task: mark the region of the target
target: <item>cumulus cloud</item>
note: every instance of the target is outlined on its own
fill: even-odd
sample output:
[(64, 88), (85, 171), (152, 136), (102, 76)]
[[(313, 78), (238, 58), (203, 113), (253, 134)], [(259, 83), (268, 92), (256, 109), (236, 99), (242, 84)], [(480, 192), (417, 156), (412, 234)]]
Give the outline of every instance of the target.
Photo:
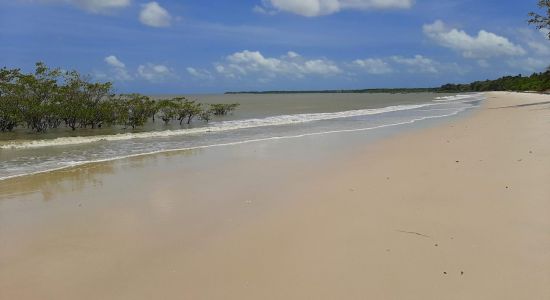
[(440, 19), (433, 23), (424, 25), (423, 30), (424, 34), (441, 46), (449, 48), (460, 52), (465, 58), (483, 59), (498, 56), (520, 56), (527, 53), (522, 47), (511, 42), (506, 38), (484, 30), (480, 30), (476, 36), (472, 36), (464, 31), (453, 28), (448, 28)]
[(394, 62), (406, 66), (410, 72), (417, 73), (438, 73), (439, 71), (438, 67), (439, 63), (429, 58), (425, 57), (421, 55), (416, 55), (413, 57), (392, 56), (391, 59)]
[(160, 64), (156, 64), (148, 63), (144, 65), (139, 65), (137, 71), (137, 75), (141, 78), (153, 82), (160, 82), (165, 80), (171, 78), (175, 77), (175, 73), (167, 66)]
[(547, 68), (549, 64), (549, 60), (547, 59), (528, 57), (529, 58), (520, 59), (516, 59), (510, 60), (507, 62), (510, 67), (512, 67), (517, 70), (521, 70), (529, 72), (539, 72), (546, 69)]
[(407, 9), (413, 6), (415, 0), (263, 0), (261, 6), (257, 5), (254, 9), (256, 12), (273, 14), (273, 12), (282, 11), (288, 12), (308, 17), (312, 17), (336, 13), (342, 10), (357, 10), (380, 9)]
[(513, 72), (537, 72), (544, 71), (550, 64), (550, 44), (547, 39), (548, 30), (537, 30), (525, 28), (517, 29), (517, 38), (525, 47), (525, 49), (529, 51), (529, 55), (524, 57), (510, 57), (507, 62), (509, 67), (513, 68)]
[(370, 74), (374, 74), (376, 75), (383, 74), (387, 74), (393, 72), (393, 71), (392, 67), (388, 63), (381, 59), (378, 59), (371, 58), (367, 59), (358, 59), (353, 62), (353, 65), (365, 71)]
[(337, 76), (343, 78), (362, 76), (357, 74), (369, 74), (374, 76), (402, 72), (435, 76), (439, 74), (457, 74), (461, 75), (467, 73), (471, 70), (470, 66), (447, 62), (441, 62), (421, 55), (409, 56), (397, 56), (357, 59), (352, 61), (337, 63), (325, 58), (315, 59), (307, 58), (295, 52), (291, 51), (277, 57), (269, 57), (258, 51), (246, 50), (234, 53), (225, 57), (223, 61), (214, 64), (214, 70), (210, 72), (193, 68), (187, 68), (187, 72), (194, 77), (203, 79), (208, 78), (224, 77), (232, 79), (247, 80), (253, 79), (259, 82), (267, 82), (279, 78), (289, 79), (316, 78), (333, 78)]
[(105, 57), (104, 61), (111, 66), (115, 67), (116, 68), (125, 68), (125, 64), (119, 60), (116, 56), (112, 55)]
[(158, 3), (153, 1), (142, 5), (142, 9), (140, 13), (139, 18), (140, 22), (146, 25), (153, 27), (166, 27), (170, 26), (172, 20), (172, 16), (170, 14), (165, 8), (161, 7)]
[(131, 76), (126, 68), (126, 65), (115, 56), (111, 55), (106, 57), (105, 56), (104, 60), (108, 65), (112, 67), (112, 73), (114, 74), (114, 78), (117, 80), (121, 81), (125, 81), (133, 79), (133, 77)]
[(527, 45), (528, 49), (531, 50), (531, 53), (540, 56), (546, 56), (546, 57), (550, 56), (550, 44), (547, 39), (548, 31), (547, 29), (535, 30), (524, 28), (518, 29), (518, 35), (523, 44)]
[(527, 43), (530, 48), (538, 54), (541, 55), (550, 55), (550, 45), (546, 42), (534, 41), (530, 41)]
[(42, 0), (39, 2), (52, 3), (66, 3), (71, 4), (87, 11), (94, 13), (106, 13), (111, 11), (117, 9), (123, 8), (129, 6), (131, 4), (131, 0)]
[(380, 75), (384, 74), (406, 72), (414, 74), (421, 74), (434, 75), (442, 73), (449, 74), (464, 74), (470, 71), (470, 66), (462, 66), (452, 62), (440, 62), (431, 58), (426, 57), (422, 55), (415, 55), (413, 56), (395, 56), (380, 58), (375, 58), (359, 59), (355, 60), (350, 64), (347, 65), (354, 70), (373, 75)]
[[(154, 64), (152, 63), (140, 64), (135, 71), (130, 71), (124, 62), (114, 55), (110, 55), (104, 58), (104, 62), (111, 68), (106, 72), (95, 72), (96, 77), (104, 79), (106, 78), (111, 80), (122, 81), (127, 81), (141, 79), (156, 83), (162, 82), (169, 79), (177, 78), (176, 73), (170, 68), (162, 64)], [(210, 73), (197, 70), (193, 70), (200, 74), (205, 75)]]
[(262, 0), (262, 4), (260, 5), (255, 5), (253, 8), (253, 12), (261, 14), (271, 15), (275, 15), (277, 12), (276, 10), (272, 9), (270, 3), (269, 5), (269, 0)]
[(226, 57), (224, 62), (215, 64), (216, 71), (221, 74), (231, 78), (237, 78), (253, 74), (265, 77), (273, 78), (278, 76), (300, 78), (308, 75), (325, 76), (330, 76), (342, 73), (342, 70), (334, 63), (326, 59), (305, 59), (297, 53), (291, 51), (280, 57), (266, 57), (258, 51), (251, 51), (245, 50), (241, 52), (237, 52)]
[(206, 70), (202, 70), (191, 67), (187, 67), (186, 70), (190, 75), (198, 79), (213, 79), (213, 78), (212, 74), (208, 71)]

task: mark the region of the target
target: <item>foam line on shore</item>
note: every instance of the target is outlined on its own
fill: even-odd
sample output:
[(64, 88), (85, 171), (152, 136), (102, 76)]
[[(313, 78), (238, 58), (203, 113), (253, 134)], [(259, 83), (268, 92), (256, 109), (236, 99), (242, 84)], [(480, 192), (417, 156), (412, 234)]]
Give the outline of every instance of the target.
[(318, 132), (286, 136), (276, 136), (272, 137), (246, 140), (233, 142), (208, 145), (183, 148), (174, 149), (160, 150), (123, 156), (112, 157), (107, 159), (103, 159), (75, 162), (66, 162), (67, 165), (55, 168), (22, 174), (12, 175), (13, 176), (0, 177), (0, 181), (21, 177), (34, 175), (67, 169), (95, 163), (99, 163), (131, 158), (159, 154), (202, 149), (215, 148), (227, 146), (232, 146), (260, 142), (274, 140), (293, 139), (311, 136), (315, 136), (340, 133), (347, 133), (365, 131), (403, 125), (412, 124), (421, 121), (432, 119), (454, 116), (464, 111), (474, 107), (467, 107), (456, 110), (455, 112), (448, 114), (433, 116), (428, 116), (414, 119), (407, 121), (381, 125), (370, 127), (351, 129), (338, 130)]
[(481, 97), (484, 95), (481, 93), (476, 93), (474, 94), (461, 94), (450, 96), (445, 96), (437, 97), (432, 101), (437, 102), (447, 102), (460, 101), (476, 97)]
[(416, 109), (437, 104), (431, 103), (426, 104), (389, 106), (383, 108), (355, 110), (327, 113), (315, 113), (275, 116), (269, 117), (219, 122), (215, 122), (208, 126), (188, 129), (171, 130), (137, 133), (128, 133), (112, 135), (107, 135), (83, 137), (67, 137), (29, 141), (16, 142), (0, 145), (0, 150), (42, 148), (42, 147), (63, 146), (86, 144), (105, 141), (119, 141), (135, 139), (167, 137), (198, 134), (210, 132), (217, 132), (260, 127), (283, 125), (288, 125), (318, 121), (379, 114), (391, 112)]

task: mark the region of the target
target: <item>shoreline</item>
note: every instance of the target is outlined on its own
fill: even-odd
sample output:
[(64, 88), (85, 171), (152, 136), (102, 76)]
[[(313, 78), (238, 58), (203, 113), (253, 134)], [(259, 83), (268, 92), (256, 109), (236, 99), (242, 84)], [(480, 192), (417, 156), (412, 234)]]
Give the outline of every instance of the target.
[[(471, 114), (437, 126), (412, 130), (366, 145), (352, 140), (361, 138), (360, 133), (354, 133), (236, 146), (226, 151), (209, 151), (179, 159), (182, 153), (121, 162), (123, 170), (113, 170), (112, 164), (99, 164), (85, 168), (90, 174), (71, 169), (69, 178), (63, 178), (63, 172), (51, 173), (52, 185), (38, 185), (29, 191), (0, 201), (0, 299), (131, 299), (170, 298), (201, 299), (497, 299), (540, 298), (550, 294), (550, 244), (547, 233), (550, 223), (545, 213), (550, 209), (550, 132), (550, 110), (548, 104), (532, 105), (550, 100), (547, 96), (527, 94), (487, 93), (487, 100)], [(202, 153), (210, 159), (205, 165)]]
[[(426, 122), (432, 119), (445, 119), (462, 113), (472, 108), (466, 107), (446, 114), (430, 116), (421, 116), (408, 120), (396, 120), (390, 123), (367, 125), (365, 127), (329, 130), (329, 128), (319, 131), (300, 132), (288, 134), (277, 135), (278, 126), (295, 125), (305, 126), (312, 121), (344, 120), (349, 117), (377, 115), (407, 111), (438, 105), (447, 102), (442, 100), (436, 100), (432, 103), (428, 102), (411, 105), (393, 105), (377, 108), (369, 108), (329, 113), (312, 113), (293, 115), (281, 115), (259, 119), (245, 119), (211, 124), (215, 127), (201, 127), (190, 129), (184, 129), (137, 133), (130, 133), (107, 136), (60, 137), (53, 139), (22, 141), (4, 144), (0, 144), (0, 154), (3, 150), (8, 157), (17, 153), (11, 151), (37, 151), (41, 149), (54, 151), (60, 147), (75, 147), (96, 146), (101, 147), (103, 142), (118, 141), (123, 142), (140, 141), (144, 138), (168, 138), (174, 136), (187, 136), (192, 137), (196, 134), (210, 134), (218, 132), (225, 132), (239, 134), (236, 130), (242, 129), (273, 128), (273, 133), (263, 137), (252, 137), (219, 143), (208, 144), (184, 145), (177, 147), (169, 145), (164, 149), (155, 150), (154, 148), (133, 153), (119, 153), (115, 156), (103, 157), (85, 157), (90, 159), (77, 158), (73, 161), (63, 161), (61, 166), (56, 165), (40, 166), (30, 170), (7, 171), (0, 175), (0, 182), (7, 180), (73, 168), (95, 163), (99, 163), (152, 155), (174, 152), (213, 148), (286, 139), (292, 139), (323, 135), (376, 130), (395, 127), (399, 128), (410, 125), (415, 126), (423, 126), (415, 124)], [(479, 94), (472, 94), (472, 100), (479, 101)], [(8, 160), (6, 164), (9, 170), (10, 165)]]
[(0, 182), (18, 178), (23, 178), (28, 176), (32, 176), (65, 170), (68, 170), (89, 165), (112, 162), (120, 160), (144, 157), (150, 156), (168, 154), (213, 148), (239, 145), (256, 143), (259, 142), (266, 142), (276, 140), (291, 140), (306, 137), (355, 132), (367, 131), (391, 127), (396, 127), (411, 124), (429, 119), (436, 119), (456, 116), (459, 113), (453, 113), (448, 115), (433, 117), (424, 117), (410, 121), (370, 127), (353, 129), (318, 132), (308, 133), (296, 135), (284, 136), (276, 136), (265, 138), (240, 141), (228, 143), (199, 146), (187, 148), (167, 150), (162, 150), (144, 153), (93, 161), (88, 161), (79, 163), (69, 166), (65, 166), (50, 170), (38, 171), (33, 173), (9, 176), (0, 178)]

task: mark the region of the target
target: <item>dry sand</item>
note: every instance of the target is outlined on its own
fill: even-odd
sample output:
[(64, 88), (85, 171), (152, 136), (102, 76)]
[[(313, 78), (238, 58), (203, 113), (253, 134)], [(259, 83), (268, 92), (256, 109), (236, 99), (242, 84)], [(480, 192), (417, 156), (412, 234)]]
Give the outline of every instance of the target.
[[(470, 299), (550, 299), (550, 102), (550, 96), (508, 93), (489, 93), (483, 107), (468, 117), (436, 127), (407, 133), (359, 148), (343, 150), (337, 158), (328, 154), (306, 159), (292, 152), (267, 145), (250, 145), (222, 154), (205, 166), (199, 158), (209, 153), (188, 157), (183, 167), (180, 156), (140, 162), (131, 167), (116, 167), (106, 164), (1, 183), (0, 218), (0, 299)], [(323, 152), (316, 142), (300, 143), (310, 151)]]

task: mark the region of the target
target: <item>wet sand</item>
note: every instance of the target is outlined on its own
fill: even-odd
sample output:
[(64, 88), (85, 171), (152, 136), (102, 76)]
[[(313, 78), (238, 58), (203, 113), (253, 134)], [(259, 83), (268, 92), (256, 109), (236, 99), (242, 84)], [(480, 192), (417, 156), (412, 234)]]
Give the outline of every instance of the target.
[(550, 293), (550, 105), (550, 96), (507, 93), (488, 93), (484, 106), (468, 117), (438, 126), (401, 134), (375, 143), (360, 143), (363, 133), (346, 134), (243, 145), (194, 153), (162, 155), (96, 165), (13, 180), (0, 183), (0, 299), (545, 299)]

